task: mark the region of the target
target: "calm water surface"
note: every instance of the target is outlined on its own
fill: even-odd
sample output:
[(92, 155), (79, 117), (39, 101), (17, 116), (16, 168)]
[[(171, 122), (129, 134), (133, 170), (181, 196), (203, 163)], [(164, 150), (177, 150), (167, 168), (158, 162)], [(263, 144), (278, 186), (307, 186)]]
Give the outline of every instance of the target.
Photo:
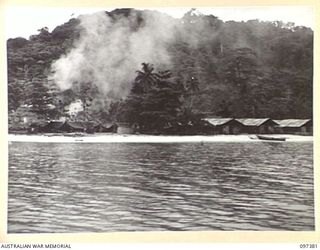
[(314, 230), (313, 161), (313, 142), (286, 142), (282, 143), (262, 142), (228, 143), (217, 142), (200, 144), (196, 143), (131, 144), (121, 143), (110, 144), (60, 143), (32, 143), (14, 142), (9, 145), (9, 178), (8, 229), (9, 233), (70, 232), (138, 231), (183, 230)]

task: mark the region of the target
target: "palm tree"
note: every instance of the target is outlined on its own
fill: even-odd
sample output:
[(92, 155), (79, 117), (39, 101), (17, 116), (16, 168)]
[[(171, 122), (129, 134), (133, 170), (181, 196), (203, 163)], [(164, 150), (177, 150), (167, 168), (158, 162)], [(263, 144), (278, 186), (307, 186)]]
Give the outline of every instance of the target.
[(142, 69), (136, 71), (137, 75), (135, 79), (133, 90), (135, 92), (140, 92), (138, 93), (145, 92), (151, 88), (151, 87), (156, 85), (158, 81), (158, 75), (152, 71), (154, 71), (154, 68), (152, 64), (146, 63), (142, 63)]

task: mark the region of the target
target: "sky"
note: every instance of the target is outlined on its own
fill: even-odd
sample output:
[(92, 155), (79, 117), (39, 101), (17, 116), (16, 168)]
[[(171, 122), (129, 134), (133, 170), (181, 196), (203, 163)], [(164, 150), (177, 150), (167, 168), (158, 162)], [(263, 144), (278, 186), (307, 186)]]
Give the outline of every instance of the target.
[[(38, 34), (37, 30), (43, 27), (48, 27), (50, 32), (57, 26), (66, 22), (70, 19), (79, 15), (92, 13), (104, 10), (111, 12), (112, 8), (88, 8), (34, 7), (11, 6), (6, 9), (5, 29), (6, 27), (6, 39), (11, 38), (20, 37), (29, 38), (30, 35)], [(254, 19), (258, 19), (264, 21), (275, 21), (292, 22), (298, 25), (314, 28), (314, 11), (311, 6), (271, 6), (266, 7), (225, 7), (203, 8), (197, 8), (198, 11), (204, 14), (211, 14), (224, 21), (234, 20), (235, 21), (245, 21)], [(182, 17), (191, 7), (187, 8), (149, 8), (147, 9), (157, 10), (168, 14), (176, 18)]]

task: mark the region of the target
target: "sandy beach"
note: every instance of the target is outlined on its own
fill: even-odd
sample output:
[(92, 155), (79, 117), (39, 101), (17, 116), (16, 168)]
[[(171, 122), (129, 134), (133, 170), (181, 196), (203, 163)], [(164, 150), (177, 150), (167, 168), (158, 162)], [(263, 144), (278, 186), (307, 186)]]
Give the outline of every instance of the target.
[[(250, 138), (255, 136), (253, 135), (220, 135), (204, 136), (200, 135), (192, 136), (164, 136), (142, 135), (130, 135), (108, 134), (99, 134), (79, 136), (49, 135), (51, 134), (35, 135), (19, 135), (9, 134), (7, 138), (9, 142), (41, 142), (66, 143), (70, 142), (71, 143), (77, 142), (82, 143), (175, 143), (198, 142), (256, 142), (262, 140), (252, 139)], [(286, 138), (286, 142), (298, 142), (313, 141), (313, 136), (306, 136), (294, 135), (283, 134), (279, 135), (268, 135), (273, 136), (282, 137)]]

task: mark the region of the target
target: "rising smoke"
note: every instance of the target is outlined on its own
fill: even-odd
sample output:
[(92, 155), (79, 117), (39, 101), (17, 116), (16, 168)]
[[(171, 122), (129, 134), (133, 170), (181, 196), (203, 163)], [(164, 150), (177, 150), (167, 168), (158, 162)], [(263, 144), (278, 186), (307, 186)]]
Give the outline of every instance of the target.
[[(111, 17), (104, 12), (99, 12), (94, 14), (81, 16), (79, 17), (81, 31), (79, 40), (75, 42), (72, 50), (67, 54), (63, 56), (52, 64), (53, 73), (52, 78), (62, 90), (72, 88), (81, 83), (90, 83), (96, 85), (101, 93), (110, 98), (121, 98), (127, 95), (131, 88), (131, 84), (136, 75), (136, 70), (141, 68), (141, 62), (151, 63), (158, 67), (169, 67), (171, 62), (168, 50), (168, 45), (174, 38), (175, 23), (173, 19), (158, 12), (150, 11), (145, 11), (141, 13), (143, 19), (137, 17), (137, 12), (131, 12), (130, 17), (119, 16)], [(144, 20), (139, 24), (139, 20)]]

